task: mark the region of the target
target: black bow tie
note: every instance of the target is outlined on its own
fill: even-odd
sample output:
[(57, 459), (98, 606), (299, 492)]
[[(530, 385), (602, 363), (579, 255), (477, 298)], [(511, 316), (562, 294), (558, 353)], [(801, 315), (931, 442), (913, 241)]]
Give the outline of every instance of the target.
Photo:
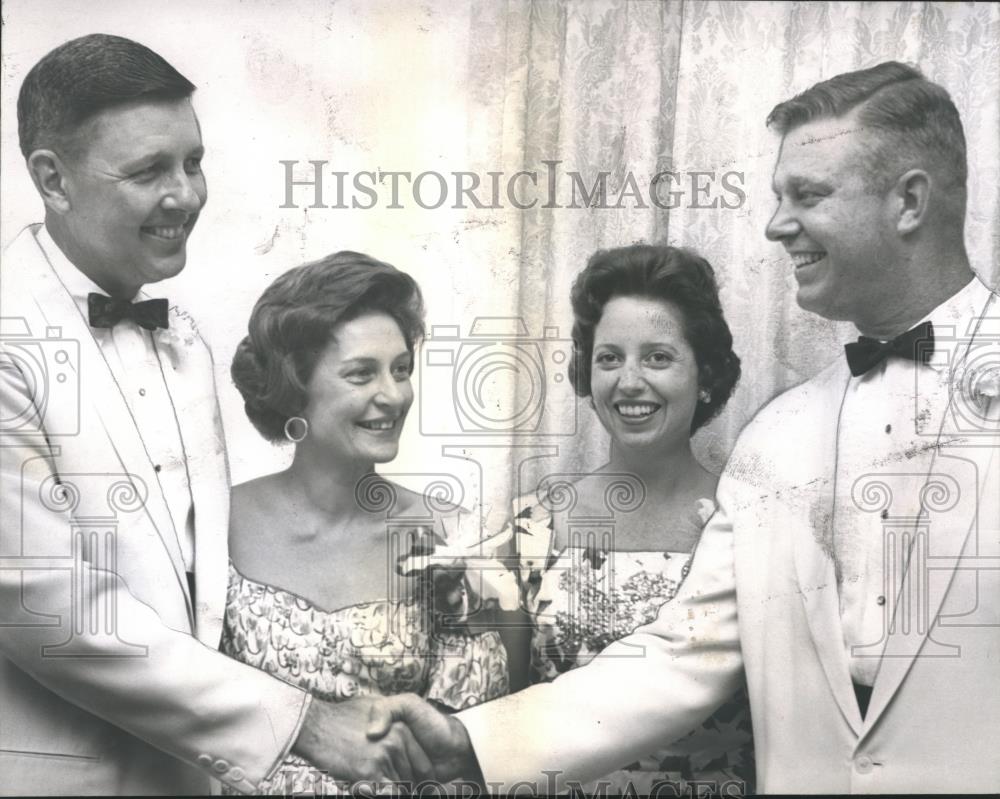
[(896, 356), (927, 364), (934, 352), (934, 336), (933, 327), (930, 321), (926, 321), (890, 341), (884, 342), (861, 335), (857, 341), (845, 345), (845, 352), (851, 374), (856, 377), (864, 374), (890, 356)]
[(88, 309), (89, 325), (98, 328), (110, 328), (122, 320), (131, 320), (147, 330), (153, 330), (159, 327), (168, 328), (168, 301), (164, 299), (153, 299), (134, 303), (109, 297), (96, 293), (89, 293), (88, 298)]

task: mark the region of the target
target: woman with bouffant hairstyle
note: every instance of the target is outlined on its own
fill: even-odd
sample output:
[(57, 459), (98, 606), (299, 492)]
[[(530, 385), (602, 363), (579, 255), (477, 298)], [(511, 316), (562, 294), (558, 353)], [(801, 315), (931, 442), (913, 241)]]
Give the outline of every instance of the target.
[[(704, 525), (713, 512), (717, 476), (700, 465), (693, 454), (690, 437), (726, 405), (740, 376), (740, 365), (722, 309), (711, 264), (688, 249), (641, 244), (596, 252), (576, 278), (571, 291), (574, 349), (569, 373), (577, 394), (587, 399), (611, 439), (607, 464), (572, 481), (561, 474), (542, 480), (534, 493), (515, 502), (512, 527), (524, 610), (530, 615), (532, 631), (520, 652), (511, 649), (512, 674), (528, 673), (530, 682), (547, 681), (589, 662), (607, 645), (655, 618), (660, 605), (672, 599), (684, 578)], [(660, 781), (705, 780), (717, 786), (752, 783), (753, 758), (748, 703), (744, 692), (729, 702), (688, 738), (608, 775), (583, 789), (646, 794)], [(592, 528), (580, 528), (582, 519), (595, 521)]]
[(387, 264), (362, 254), (344, 251), (292, 269), (278, 277), (258, 300), (251, 314), (248, 334), (238, 346), (231, 368), (234, 383), (244, 399), (247, 416), (258, 431), (269, 441), (278, 442), (287, 439), (285, 425), (305, 408), (307, 386), (320, 355), (328, 344), (335, 326), (368, 313), (379, 312), (395, 320), (412, 364), (414, 349), (424, 334), (422, 297), (416, 282), (408, 275)]
[(732, 336), (723, 314), (712, 266), (696, 253), (682, 248), (635, 245), (596, 253), (574, 282), (571, 295), (574, 318), (573, 332), (574, 352), (570, 377), (577, 394), (582, 397), (591, 397), (592, 358), (595, 332), (605, 306), (612, 297), (646, 297), (672, 304), (680, 312), (685, 339), (692, 349), (697, 367), (698, 388), (704, 393), (692, 416), (690, 432), (693, 433), (719, 413), (727, 403), (740, 377), (740, 359), (732, 349)]
[[(249, 420), (266, 439), (295, 447), (289, 468), (233, 487), (230, 532), (230, 574), (222, 648), (227, 654), (282, 678), (331, 703), (357, 696), (414, 692), (451, 709), (462, 709), (508, 692), (507, 654), (497, 632), (460, 632), (434, 595), (440, 580), (419, 569), (386, 569), (390, 554), (411, 545), (409, 562), (457, 529), (458, 511), (378, 476), (373, 467), (396, 457), (402, 427), (414, 396), (411, 384), (415, 349), (424, 333), (422, 295), (414, 280), (394, 267), (363, 254), (344, 251), (291, 270), (276, 279), (253, 308), (247, 337), (239, 344), (232, 366), (232, 378), (242, 395)], [(337, 793), (339, 785), (307, 763), (308, 751), (294, 750), (259, 788), (264, 793)], [(433, 523), (396, 542), (386, 520), (390, 514), (395, 518), (435, 516)], [(349, 729), (342, 740), (364, 742), (365, 729)], [(449, 592), (455, 593), (455, 570), (449, 571)], [(389, 583), (399, 596), (386, 596)]]

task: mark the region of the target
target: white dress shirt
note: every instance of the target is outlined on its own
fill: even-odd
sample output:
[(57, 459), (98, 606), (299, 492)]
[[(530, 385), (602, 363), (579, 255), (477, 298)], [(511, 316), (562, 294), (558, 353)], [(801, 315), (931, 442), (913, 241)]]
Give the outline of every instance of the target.
[[(844, 644), (853, 681), (871, 687), (878, 672), (888, 620), (892, 618), (899, 586), (894, 570), (884, 567), (894, 559), (884, 553), (885, 527), (914, 527), (921, 514), (920, 493), (934, 452), (925, 430), (920, 429), (922, 420), (940, 417), (943, 409), (929, 406), (948, 397), (947, 391), (936, 392), (927, 389), (950, 376), (945, 351), (936, 345), (935, 355), (927, 365), (893, 355), (863, 375), (849, 380), (839, 419), (832, 553), (836, 563)], [(961, 319), (968, 319), (969, 308), (983, 309), (991, 293), (979, 280), (975, 279), (921, 320), (932, 322), (936, 341), (963, 336), (967, 331), (956, 329)]]
[[(173, 368), (165, 349), (169, 345), (158, 339), (155, 331), (145, 330), (130, 320), (123, 320), (111, 328), (90, 328), (93, 335), (125, 400), (156, 473), (180, 547), (186, 570), (191, 574), (194, 570), (194, 532), (193, 503), (184, 444), (177, 421), (176, 413), (162, 370)], [(106, 295), (105, 291), (72, 265), (43, 226), (37, 234), (37, 239), (59, 280), (73, 298), (85, 320), (88, 316), (88, 294), (94, 292)], [(150, 299), (141, 290), (132, 301)]]

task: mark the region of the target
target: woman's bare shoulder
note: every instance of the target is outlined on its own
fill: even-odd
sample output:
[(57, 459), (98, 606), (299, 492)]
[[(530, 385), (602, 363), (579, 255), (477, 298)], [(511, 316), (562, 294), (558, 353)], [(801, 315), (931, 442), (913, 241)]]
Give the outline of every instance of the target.
[(253, 542), (259, 538), (261, 530), (270, 529), (280, 503), (281, 495), (278, 485), (278, 474), (270, 474), (233, 486), (230, 495), (229, 547), (232, 553), (237, 553), (253, 546)]
[(464, 510), (448, 498), (435, 494), (427, 494), (416, 491), (384, 478), (383, 483), (392, 493), (392, 514), (416, 518), (422, 516), (432, 517), (442, 515), (451, 515), (460, 513)]
[(231, 491), (231, 510), (245, 510), (267, 504), (277, 491), (278, 473), (266, 475), (232, 486)]

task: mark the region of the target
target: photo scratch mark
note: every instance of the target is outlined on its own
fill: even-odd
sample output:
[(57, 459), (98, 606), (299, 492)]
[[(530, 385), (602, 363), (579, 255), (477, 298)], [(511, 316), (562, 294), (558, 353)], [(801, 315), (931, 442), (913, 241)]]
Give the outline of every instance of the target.
[(264, 242), (255, 246), (254, 249), (255, 253), (259, 255), (267, 255), (273, 248), (275, 243), (280, 236), (278, 226), (276, 225), (270, 237)]

